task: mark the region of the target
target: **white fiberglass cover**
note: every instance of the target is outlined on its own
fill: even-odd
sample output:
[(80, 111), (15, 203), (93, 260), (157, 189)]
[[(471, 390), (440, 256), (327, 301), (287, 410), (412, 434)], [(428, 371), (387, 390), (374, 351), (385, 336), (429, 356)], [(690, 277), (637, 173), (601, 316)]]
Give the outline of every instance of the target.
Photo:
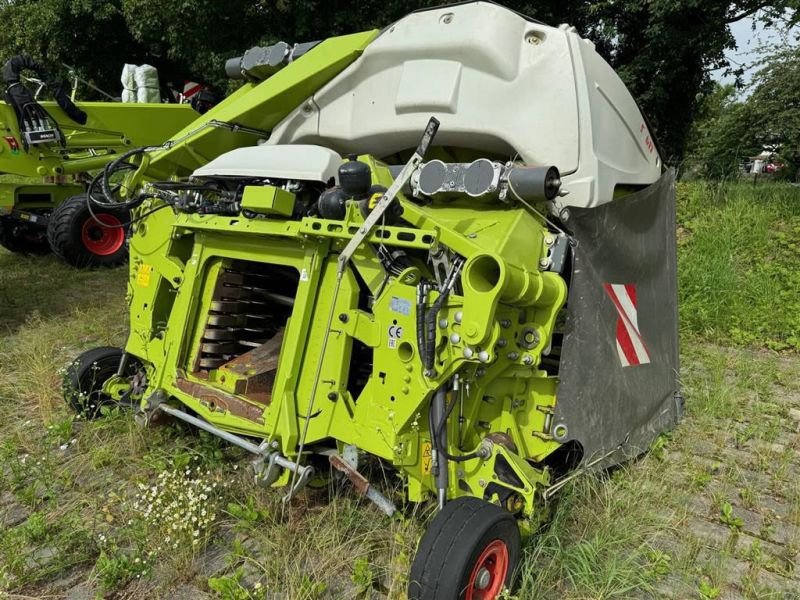
[(650, 184), (660, 175), (660, 165), (637, 106), (615, 73), (596, 53), (591, 45), (567, 27), (554, 28), (533, 22), (506, 8), (489, 2), (474, 2), (412, 13), (389, 27), (365, 49), (362, 56), (290, 114), (273, 131), (268, 144), (312, 143), (330, 147), (341, 153), (370, 153), (382, 159), (416, 146), (430, 116), (435, 116), (442, 122), (434, 145), (469, 149), (510, 160), (516, 158), (529, 165), (555, 165), (563, 175), (564, 189), (570, 192), (563, 203), (587, 206), (609, 201), (617, 184)]
[(364, 52), (358, 60), (313, 96), (314, 111), (301, 110), (290, 116), (274, 131), (270, 142), (281, 143), (312, 140), (343, 152), (364, 152), (384, 157), (416, 146), (431, 114), (442, 122), (435, 144), (483, 150), (512, 158), (518, 152), (529, 162), (544, 163), (545, 157), (569, 170), (576, 168), (578, 159), (578, 109), (568, 41), (562, 32), (532, 23), (507, 9), (485, 2), (411, 13), (385, 30)]
[(264, 145), (239, 148), (223, 154), (195, 171), (193, 177), (230, 177), (271, 178), (291, 180), (327, 182), (331, 177), (336, 178), (338, 168), (343, 162), (342, 157), (333, 150), (314, 145), (297, 144), (286, 146), (270, 146)]

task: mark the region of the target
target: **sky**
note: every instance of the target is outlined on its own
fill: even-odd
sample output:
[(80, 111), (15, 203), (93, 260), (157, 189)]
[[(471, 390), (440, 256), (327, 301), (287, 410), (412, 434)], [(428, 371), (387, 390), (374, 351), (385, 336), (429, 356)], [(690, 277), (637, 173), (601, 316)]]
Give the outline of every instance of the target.
[[(747, 18), (731, 24), (731, 31), (737, 43), (737, 48), (733, 50), (728, 50), (725, 54), (733, 67), (740, 65), (749, 66), (756, 62), (766, 54), (765, 46), (774, 48), (779, 45), (792, 44), (798, 44), (797, 38), (800, 33), (800, 26), (796, 26), (787, 33), (776, 27), (766, 28), (760, 23), (752, 18)], [(711, 73), (714, 79), (723, 83), (733, 83), (734, 77), (724, 75), (724, 68)], [(745, 83), (749, 82), (757, 68), (751, 66), (745, 73), (743, 79)], [(755, 31), (753, 28), (755, 22)]]

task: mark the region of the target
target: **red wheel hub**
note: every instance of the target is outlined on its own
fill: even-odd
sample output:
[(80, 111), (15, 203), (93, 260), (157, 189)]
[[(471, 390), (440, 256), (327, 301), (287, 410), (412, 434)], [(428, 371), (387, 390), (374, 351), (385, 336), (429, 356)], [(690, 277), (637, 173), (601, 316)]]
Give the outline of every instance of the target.
[(465, 600), (495, 600), (503, 589), (508, 572), (509, 564), (508, 546), (502, 540), (495, 540), (486, 547), (477, 560), (470, 576), (466, 591)]
[(125, 231), (120, 220), (114, 215), (107, 213), (96, 214), (96, 219), (91, 217), (87, 218), (82, 227), (81, 238), (83, 245), (93, 254), (100, 256), (106, 256), (114, 254), (123, 246), (125, 239)]

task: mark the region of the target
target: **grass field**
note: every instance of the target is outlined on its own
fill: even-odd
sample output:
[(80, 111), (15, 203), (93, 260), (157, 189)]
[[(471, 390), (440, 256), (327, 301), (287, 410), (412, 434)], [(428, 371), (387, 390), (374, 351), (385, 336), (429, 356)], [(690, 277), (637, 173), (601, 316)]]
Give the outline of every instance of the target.
[[(126, 413), (116, 411), (93, 423), (74, 421), (61, 401), (59, 371), (79, 352), (97, 345), (122, 345), (126, 334), (126, 270), (79, 272), (60, 265), (52, 257), (23, 258), (0, 251), (0, 500), (0, 597), (26, 597), (244, 598), (403, 598), (411, 556), (431, 507), (409, 507), (407, 519), (390, 521), (346, 487), (308, 491), (282, 511), (279, 492), (257, 488), (249, 478), (247, 456), (215, 439), (176, 425), (141, 431)], [(680, 187), (679, 232), (683, 378), (687, 418), (677, 430), (658, 439), (647, 456), (613, 473), (579, 478), (560, 495), (550, 527), (527, 543), (517, 598), (799, 598), (800, 574), (794, 569), (800, 549), (800, 440), (800, 382), (800, 193), (794, 187), (696, 184)]]

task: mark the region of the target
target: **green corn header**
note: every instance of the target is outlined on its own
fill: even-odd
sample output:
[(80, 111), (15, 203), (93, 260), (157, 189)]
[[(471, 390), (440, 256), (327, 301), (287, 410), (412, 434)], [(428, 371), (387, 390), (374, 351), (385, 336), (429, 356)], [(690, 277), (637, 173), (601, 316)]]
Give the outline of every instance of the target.
[[(67, 372), (66, 400), (89, 417), (105, 402), (132, 403), (142, 424), (164, 417), (181, 419), (250, 451), (257, 480), (284, 489), (287, 501), (310, 480), (340, 470), (387, 515), (398, 501), (438, 501), (441, 510), (421, 541), (408, 586), (411, 598), (496, 598), (512, 578), (520, 556), (520, 534), (533, 530), (546, 513), (547, 499), (575, 472), (620, 462), (645, 450), (652, 437), (679, 419), (672, 184), (637, 107), (616, 75), (572, 29), (546, 27), (494, 4), (475, 2), (413, 13), (388, 28), (306, 44), (256, 48), (228, 64), (230, 74), (247, 80), (235, 94), (176, 134), (167, 149), (126, 153), (108, 169), (136, 160), (137, 167), (117, 192), (102, 182), (93, 203), (133, 208), (128, 293), (131, 332), (124, 350), (101, 348), (82, 355)], [(395, 498), (380, 493), (357, 470), (364, 455), (376, 457), (402, 474), (403, 487)]]
[(117, 102), (81, 102), (77, 107), (61, 88), (56, 88), (60, 101), (38, 101), (19, 77), (22, 70), (31, 70), (49, 81), (40, 66), (26, 57), (15, 57), (7, 62), (3, 70), (7, 102), (0, 103), (0, 175), (12, 176), (0, 181), (0, 244), (14, 252), (39, 254), (52, 250), (69, 264), (79, 267), (120, 264), (127, 255), (125, 244), (125, 224), (131, 216), (125, 211), (97, 206), (93, 218), (86, 205), (85, 195), (90, 173), (101, 169), (130, 148), (159, 145), (199, 115), (188, 105), (148, 104), (124, 104)]

